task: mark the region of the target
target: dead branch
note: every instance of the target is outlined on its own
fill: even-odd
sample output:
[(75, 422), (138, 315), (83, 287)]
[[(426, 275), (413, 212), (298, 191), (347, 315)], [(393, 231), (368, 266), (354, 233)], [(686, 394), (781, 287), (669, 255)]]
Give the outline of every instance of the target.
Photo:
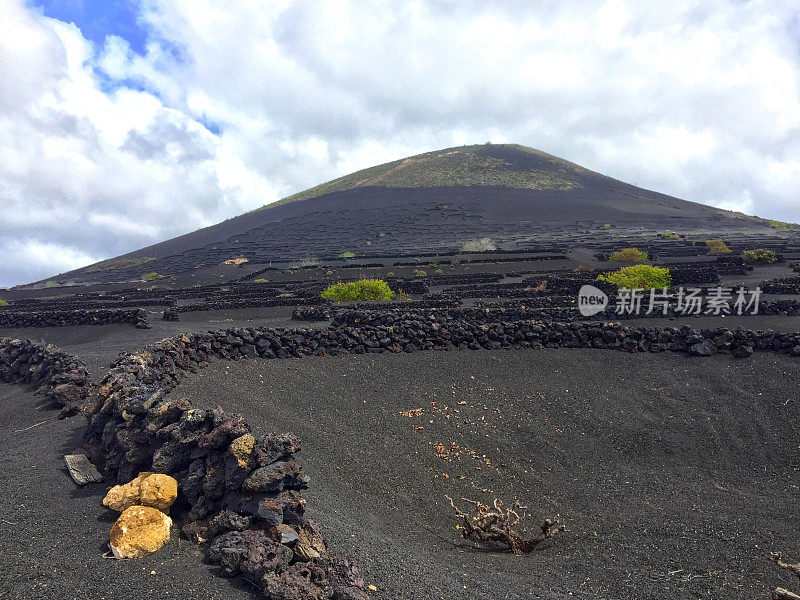
[(469, 540), (473, 535), (483, 542), (498, 542), (507, 545), (515, 554), (520, 555), (530, 552), (543, 542), (554, 537), (566, 529), (559, 516), (545, 519), (540, 527), (541, 532), (539, 536), (528, 538), (524, 537), (516, 530), (521, 521), (520, 512), (528, 509), (516, 499), (511, 507), (504, 508), (504, 503), (498, 498), (494, 499), (492, 508), (478, 501), (462, 498), (463, 501), (475, 507), (474, 513), (467, 513), (458, 508), (450, 496), (445, 496), (451, 504), (457, 518), (462, 520), (463, 525), (459, 526), (463, 537)]
[[(800, 563), (783, 561), (781, 552), (771, 552), (771, 559), (778, 567), (792, 571), (800, 579)], [(777, 588), (773, 593), (773, 600), (800, 600), (800, 596), (783, 588)]]
[(800, 596), (783, 588), (777, 588), (773, 593), (773, 600), (800, 600)]
[(778, 567), (790, 570), (800, 579), (800, 563), (792, 562), (787, 562), (782, 559), (782, 552), (771, 552), (771, 560), (776, 563)]

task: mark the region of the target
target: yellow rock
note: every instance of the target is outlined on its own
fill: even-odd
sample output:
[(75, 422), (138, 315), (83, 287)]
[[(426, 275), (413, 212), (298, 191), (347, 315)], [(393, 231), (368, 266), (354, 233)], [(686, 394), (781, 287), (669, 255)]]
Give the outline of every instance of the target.
[(158, 550), (169, 540), (172, 521), (168, 516), (155, 508), (144, 506), (131, 506), (124, 510), (112, 527), (110, 533), (110, 545), (112, 553), (118, 558), (137, 558), (145, 556)]
[(177, 482), (173, 477), (162, 474), (152, 474), (141, 481), (140, 490), (140, 500), (139, 504), (155, 508), (166, 513), (177, 498), (178, 486)]
[(167, 512), (177, 497), (178, 484), (175, 479), (167, 475), (148, 472), (142, 472), (133, 480), (127, 484), (115, 486), (109, 490), (103, 501), (104, 505), (114, 510), (121, 512), (130, 507), (137, 505), (153, 507), (161, 511)]
[(250, 434), (244, 434), (231, 442), (230, 447), (230, 452), (236, 459), (241, 468), (246, 468), (249, 464), (255, 443), (254, 437)]
[(152, 472), (142, 472), (134, 479), (126, 484), (114, 486), (108, 492), (103, 501), (103, 505), (119, 512), (123, 511), (129, 507), (139, 504), (141, 483), (144, 479), (153, 474)]

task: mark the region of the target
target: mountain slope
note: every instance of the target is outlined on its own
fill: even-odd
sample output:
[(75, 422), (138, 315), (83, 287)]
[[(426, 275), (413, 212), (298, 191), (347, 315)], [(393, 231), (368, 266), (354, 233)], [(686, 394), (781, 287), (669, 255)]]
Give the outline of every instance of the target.
[(579, 226), (590, 229), (608, 222), (618, 227), (727, 229), (744, 226), (763, 226), (762, 220), (663, 195), (615, 180), (551, 155), (524, 146), (487, 144), (445, 149), (402, 159), (353, 173), (218, 224), (61, 276), (78, 281), (120, 280), (146, 272), (181, 273), (241, 256), (255, 263), (295, 261), (308, 256), (331, 258), (345, 252), (355, 252), (359, 257), (408, 255), (429, 252), (452, 252), (469, 240), (490, 236), (499, 248), (510, 250), (543, 250), (553, 232), (569, 232)]

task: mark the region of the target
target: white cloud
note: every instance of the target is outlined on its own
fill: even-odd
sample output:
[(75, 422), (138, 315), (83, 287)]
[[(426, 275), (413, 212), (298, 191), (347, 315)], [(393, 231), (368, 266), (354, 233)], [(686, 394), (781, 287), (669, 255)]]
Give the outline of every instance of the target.
[[(470, 0), (456, 4), (425, 0), (402, 3), (376, 0), (366, 11), (362, 2), (215, 0), (143, 0), (141, 17), (150, 35), (144, 54), (136, 54), (124, 39), (109, 35), (102, 47), (93, 47), (76, 27), (46, 18), (18, 0), (8, 0), (0, 24), (0, 197), (4, 205), (0, 285), (44, 277), (87, 260), (108, 257), (204, 226), (348, 172), (418, 152), (462, 143), (511, 141), (531, 145), (620, 179), (688, 199), (800, 222), (796, 191), (800, 186), (800, 92), (798, 56), (800, 5), (797, 0), (754, 0), (743, 3), (674, 0), (643, 3), (621, 1), (511, 3)], [(15, 265), (18, 248), (62, 248), (39, 256), (36, 269)]]

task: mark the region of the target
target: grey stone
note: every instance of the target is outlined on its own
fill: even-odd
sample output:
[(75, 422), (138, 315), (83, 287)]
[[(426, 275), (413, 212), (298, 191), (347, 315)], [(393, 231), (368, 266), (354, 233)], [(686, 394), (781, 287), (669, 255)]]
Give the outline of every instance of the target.
[(75, 483), (81, 486), (91, 483), (98, 483), (103, 481), (103, 477), (94, 465), (88, 459), (84, 454), (72, 454), (64, 456), (69, 473)]

